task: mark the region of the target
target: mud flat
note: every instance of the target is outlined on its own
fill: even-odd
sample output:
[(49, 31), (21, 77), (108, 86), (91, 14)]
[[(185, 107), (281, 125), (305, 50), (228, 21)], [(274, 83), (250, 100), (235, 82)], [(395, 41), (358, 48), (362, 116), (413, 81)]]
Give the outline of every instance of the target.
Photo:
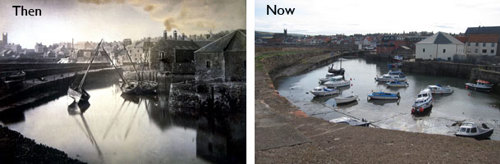
[[(285, 98), (279, 95), (273, 84), (273, 80), (278, 73), (267, 65), (264, 69), (257, 63), (255, 83), (256, 89), (255, 111), (256, 117), (255, 142), (256, 163), (371, 163), (375, 161), (381, 163), (412, 163), (435, 162), (442, 163), (446, 162), (461, 163), (497, 163), (500, 159), (500, 142), (489, 140), (478, 141), (474, 139), (440, 135), (398, 131), (374, 128), (354, 127), (341, 124), (333, 124), (318, 118), (310, 117), (293, 105)], [(305, 71), (309, 68), (296, 69), (299, 62), (295, 62), (287, 66), (280, 65), (280, 72), (286, 72), (288, 67), (294, 68), (294, 72)], [(313, 57), (304, 56), (303, 60), (308, 60), (308, 63), (315, 63)], [(316, 63), (321, 63), (324, 59), (317, 59)], [(281, 61), (266, 61), (267, 63), (274, 62), (278, 63)], [(271, 57), (262, 60), (273, 60)]]

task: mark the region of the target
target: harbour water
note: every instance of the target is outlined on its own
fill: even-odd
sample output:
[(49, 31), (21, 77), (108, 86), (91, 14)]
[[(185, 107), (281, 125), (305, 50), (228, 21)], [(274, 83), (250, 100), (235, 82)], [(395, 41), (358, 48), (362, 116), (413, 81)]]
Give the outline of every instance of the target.
[(138, 97), (123, 96), (118, 85), (118, 77), (109, 76), (105, 78), (89, 77), (85, 87), (91, 96), (88, 104), (72, 104), (73, 100), (64, 94), (42, 104), (14, 115), (19, 119), (0, 120), (10, 128), (37, 142), (66, 152), (70, 157), (89, 163), (214, 163), (223, 162), (242, 163), (245, 159), (245, 113), (239, 113), (222, 116), (206, 115), (172, 112), (168, 107), (168, 92), (169, 84), (161, 84), (160, 92), (157, 96)]
[[(342, 66), (346, 70), (345, 75), (346, 79), (351, 81), (351, 86), (343, 90), (340, 95), (350, 95), (354, 94), (359, 96), (358, 102), (340, 106), (337, 106), (334, 99), (335, 96), (323, 97), (315, 97), (308, 92), (318, 85), (318, 79), (323, 78), (328, 71), (328, 66), (321, 67), (312, 71), (302, 74), (294, 76), (279, 78), (275, 83), (278, 89), (279, 93), (310, 116), (320, 118), (325, 120), (329, 120), (343, 116), (349, 116), (370, 121), (376, 127), (387, 129), (436, 134), (448, 135), (453, 136), (458, 127), (452, 125), (458, 121), (470, 121), (486, 123), (495, 129), (491, 139), (496, 140), (500, 140), (500, 97), (496, 95), (471, 91), (465, 89), (465, 84), (468, 80), (448, 77), (439, 77), (406, 73), (409, 85), (407, 88), (389, 88), (383, 83), (378, 83), (373, 79), (378, 75), (387, 73), (389, 69), (386, 62), (378, 62), (368, 61), (364, 59), (355, 58), (353, 59), (343, 59)], [(449, 95), (440, 95), (434, 96), (434, 106), (431, 112), (428, 116), (418, 117), (411, 115), (411, 107), (419, 91), (432, 84), (449, 85), (455, 92)], [(398, 101), (393, 101), (367, 100), (367, 95), (373, 91), (378, 91), (399, 92), (402, 98)], [(339, 68), (340, 62), (334, 62), (335, 68)]]

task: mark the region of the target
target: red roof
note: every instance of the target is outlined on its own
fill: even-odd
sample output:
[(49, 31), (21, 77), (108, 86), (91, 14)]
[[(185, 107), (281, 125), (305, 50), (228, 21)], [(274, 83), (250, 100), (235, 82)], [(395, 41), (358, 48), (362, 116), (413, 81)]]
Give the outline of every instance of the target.
[(468, 42), (472, 42), (489, 43), (496, 43), (500, 41), (500, 35), (496, 34), (471, 34), (468, 39)]

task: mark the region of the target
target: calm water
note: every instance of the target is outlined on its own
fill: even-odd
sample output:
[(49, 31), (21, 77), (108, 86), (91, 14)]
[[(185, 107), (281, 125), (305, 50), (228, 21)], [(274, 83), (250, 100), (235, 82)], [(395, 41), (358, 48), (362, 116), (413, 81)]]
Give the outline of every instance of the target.
[[(407, 131), (449, 135), (453, 135), (458, 127), (451, 125), (457, 121), (467, 121), (484, 122), (495, 128), (494, 133), (491, 138), (495, 140), (500, 140), (500, 98), (491, 94), (475, 92), (465, 90), (465, 84), (466, 80), (462, 79), (411, 74), (407, 74), (407, 78), (409, 83), (409, 87), (396, 89), (387, 88), (385, 84), (375, 82), (374, 77), (388, 72), (387, 63), (383, 62), (374, 62), (370, 63), (363, 59), (344, 59), (342, 65), (346, 70), (345, 76), (348, 80), (352, 79), (352, 86), (344, 90), (341, 94), (349, 95), (354, 94), (359, 96), (359, 102), (341, 106), (335, 106), (334, 96), (328, 97), (316, 98), (311, 94), (306, 93), (318, 85), (318, 79), (324, 77), (328, 70), (328, 66), (322, 67), (307, 73), (295, 76), (282, 78), (276, 81), (279, 93), (301, 109), (310, 116), (316, 117), (328, 120), (346, 115), (358, 118), (364, 118), (373, 123), (377, 127)], [(449, 85), (454, 89), (454, 93), (450, 95), (438, 95), (434, 97), (434, 106), (429, 116), (419, 117), (415, 117), (411, 115), (411, 106), (415, 99), (418, 92), (431, 84)], [(400, 92), (401, 98), (400, 102), (394, 101), (367, 101), (367, 95), (373, 91), (381, 91)], [(338, 61), (334, 63), (337, 69), (339, 65)]]
[[(237, 114), (221, 118), (213, 116), (195, 116), (169, 112), (167, 93), (162, 92), (161, 96), (138, 97), (122, 97), (116, 78), (105, 81), (98, 79), (93, 79), (94, 83), (86, 87), (91, 96), (88, 104), (72, 104), (72, 99), (66, 96), (62, 96), (24, 112), (21, 121), (6, 124), (8, 127), (38, 142), (66, 152), (70, 157), (91, 163), (190, 163), (233, 162), (242, 163), (245, 159), (245, 120), (244, 114)], [(86, 105), (91, 105), (82, 113), (78, 112)]]

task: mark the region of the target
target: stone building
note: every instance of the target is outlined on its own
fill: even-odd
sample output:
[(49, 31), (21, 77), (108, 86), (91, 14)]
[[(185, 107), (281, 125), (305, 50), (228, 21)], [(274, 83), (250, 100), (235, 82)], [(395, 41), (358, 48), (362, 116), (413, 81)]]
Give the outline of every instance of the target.
[(446, 33), (439, 32), (421, 41), (416, 44), (416, 59), (433, 60), (452, 60), (455, 55), (460, 55), (464, 56), (465, 54), (464, 48), (464, 44), (454, 37)]
[(237, 30), (224, 36), (195, 51), (194, 59), (196, 68), (195, 79), (198, 81), (217, 82), (240, 81), (246, 81), (246, 32), (243, 30)]
[(191, 40), (178, 40), (176, 33), (174, 31), (174, 36), (171, 40), (167, 36), (167, 32), (165, 31), (162, 39), (161, 39), (155, 44), (151, 50), (151, 67), (159, 70), (163, 72), (169, 72), (175, 74), (195, 74), (194, 59), (194, 53), (199, 47), (196, 43)]
[(479, 55), (496, 56), (500, 56), (500, 45), (499, 47), (500, 41), (500, 26), (493, 26), (489, 27), (470, 27), (466, 30), (465, 34), (466, 38), (466, 55)]

